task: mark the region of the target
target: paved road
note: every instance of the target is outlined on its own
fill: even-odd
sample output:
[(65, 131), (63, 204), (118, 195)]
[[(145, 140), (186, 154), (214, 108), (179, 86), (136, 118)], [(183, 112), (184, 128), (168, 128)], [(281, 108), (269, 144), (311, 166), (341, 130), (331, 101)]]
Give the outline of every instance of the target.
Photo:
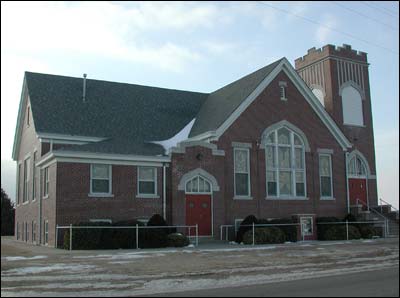
[(166, 293), (150, 296), (189, 297), (210, 297), (214, 296), (221, 297), (227, 296), (240, 297), (275, 297), (279, 296), (288, 297), (347, 297), (399, 297), (399, 268), (393, 268), (376, 271), (372, 271), (354, 274), (346, 274), (339, 276), (335, 276), (286, 282), (282, 282), (242, 287), (236, 287), (183, 292), (175, 293)]

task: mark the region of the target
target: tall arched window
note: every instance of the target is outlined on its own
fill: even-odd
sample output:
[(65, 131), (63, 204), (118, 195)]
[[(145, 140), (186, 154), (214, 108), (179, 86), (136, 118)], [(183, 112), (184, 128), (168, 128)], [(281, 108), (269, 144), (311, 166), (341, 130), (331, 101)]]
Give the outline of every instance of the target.
[(362, 99), (360, 93), (357, 89), (352, 86), (347, 86), (341, 90), (341, 94), (342, 98), (343, 116), (343, 124), (351, 125), (364, 126), (363, 115)]
[(194, 177), (188, 181), (186, 183), (185, 191), (190, 194), (191, 193), (201, 194), (202, 193), (207, 194), (211, 193), (211, 185), (209, 181), (199, 175)]
[(356, 177), (366, 177), (367, 175), (367, 173), (366, 168), (364, 163), (360, 157), (357, 155), (350, 159), (348, 168), (349, 174), (349, 176)]
[(300, 136), (288, 128), (286, 127), (281, 127), (269, 133), (266, 138), (266, 162), (267, 196), (272, 197), (306, 197), (306, 182), (305, 159), (305, 148), (304, 143)]

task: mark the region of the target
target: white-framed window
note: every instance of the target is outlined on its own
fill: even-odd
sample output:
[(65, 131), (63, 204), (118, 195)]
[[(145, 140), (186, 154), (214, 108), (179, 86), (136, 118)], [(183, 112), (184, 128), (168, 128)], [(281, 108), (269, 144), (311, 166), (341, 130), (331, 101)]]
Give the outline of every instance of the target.
[(267, 197), (293, 197), (304, 198), (306, 195), (306, 178), (305, 155), (305, 147), (303, 141), (297, 134), (285, 127), (282, 127), (269, 133), (266, 139), (266, 163)]
[(349, 125), (364, 126), (363, 111), (362, 98), (360, 93), (357, 89), (352, 86), (346, 86), (341, 92), (342, 99), (343, 117), (343, 123)]
[(240, 198), (240, 197), (245, 198), (249, 198), (251, 194), (250, 179), (250, 152), (248, 148), (234, 148), (234, 193), (235, 197)]
[(349, 177), (357, 177), (364, 178), (368, 175), (367, 174), (366, 168), (364, 163), (359, 156), (354, 156), (349, 162), (348, 170), (349, 172)]
[(331, 155), (329, 154), (320, 154), (319, 157), (319, 162), (320, 184), (320, 190), (321, 198), (332, 198), (333, 196), (332, 169), (332, 164)]
[(19, 205), (21, 201), (20, 198), (21, 191), (20, 190), (20, 181), (21, 169), (21, 165), (19, 162), (17, 169), (16, 190), (17, 206)]
[(300, 222), (301, 226), (302, 236), (308, 236), (313, 235), (313, 218), (310, 216), (306, 216), (308, 217), (300, 217)]
[(185, 187), (185, 192), (189, 194), (210, 194), (211, 192), (211, 183), (206, 179), (199, 175), (198, 175), (187, 181)]
[(287, 100), (286, 93), (287, 82), (283, 81), (281, 81), (279, 82), (280, 94), (280, 99), (284, 101), (286, 101)]
[(34, 221), (32, 221), (32, 242), (36, 242), (36, 222)]
[(29, 235), (28, 222), (25, 222), (25, 240), (27, 243), (29, 239)]
[(32, 183), (32, 201), (35, 201), (36, 199), (36, 167), (37, 151), (34, 151), (33, 156), (33, 166)]
[(44, 170), (44, 183), (43, 194), (45, 198), (48, 197), (49, 193), (49, 169), (47, 166)]
[(153, 196), (157, 195), (157, 168), (153, 167), (138, 167), (138, 195), (153, 195)]
[(30, 159), (29, 157), (24, 160), (24, 182), (23, 199), (23, 203), (29, 201), (29, 191), (28, 186), (29, 188), (30, 174)]
[(234, 224), (235, 229), (235, 233), (237, 233), (239, 229), (241, 224), (243, 221), (243, 219), (235, 219)]
[(103, 164), (91, 164), (90, 172), (91, 176), (90, 183), (90, 193), (93, 194), (103, 194), (111, 195), (112, 175), (112, 169), (111, 165)]
[(44, 223), (44, 244), (47, 245), (48, 243), (49, 227), (48, 220), (45, 220)]

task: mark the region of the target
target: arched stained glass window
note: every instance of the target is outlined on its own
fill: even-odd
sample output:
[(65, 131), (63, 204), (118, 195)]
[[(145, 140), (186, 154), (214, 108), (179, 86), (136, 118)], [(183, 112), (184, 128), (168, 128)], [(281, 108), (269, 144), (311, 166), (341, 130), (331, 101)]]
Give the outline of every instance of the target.
[(211, 193), (211, 186), (210, 182), (201, 176), (195, 176), (190, 180), (186, 182), (186, 186), (185, 189), (186, 193)]
[(267, 195), (271, 197), (306, 197), (305, 161), (305, 148), (304, 143), (301, 137), (290, 129), (286, 127), (281, 127), (269, 133), (266, 137), (266, 163)]
[(360, 177), (364, 177), (367, 175), (366, 168), (364, 163), (359, 156), (354, 156), (349, 162), (348, 170), (350, 176)]

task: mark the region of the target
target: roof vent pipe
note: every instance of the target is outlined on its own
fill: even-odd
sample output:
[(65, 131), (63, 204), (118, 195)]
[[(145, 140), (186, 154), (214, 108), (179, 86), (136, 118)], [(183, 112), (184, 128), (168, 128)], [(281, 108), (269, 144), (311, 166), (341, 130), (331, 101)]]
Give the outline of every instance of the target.
[(83, 97), (83, 102), (86, 102), (86, 80), (87, 74), (83, 74), (83, 95), (82, 99)]

